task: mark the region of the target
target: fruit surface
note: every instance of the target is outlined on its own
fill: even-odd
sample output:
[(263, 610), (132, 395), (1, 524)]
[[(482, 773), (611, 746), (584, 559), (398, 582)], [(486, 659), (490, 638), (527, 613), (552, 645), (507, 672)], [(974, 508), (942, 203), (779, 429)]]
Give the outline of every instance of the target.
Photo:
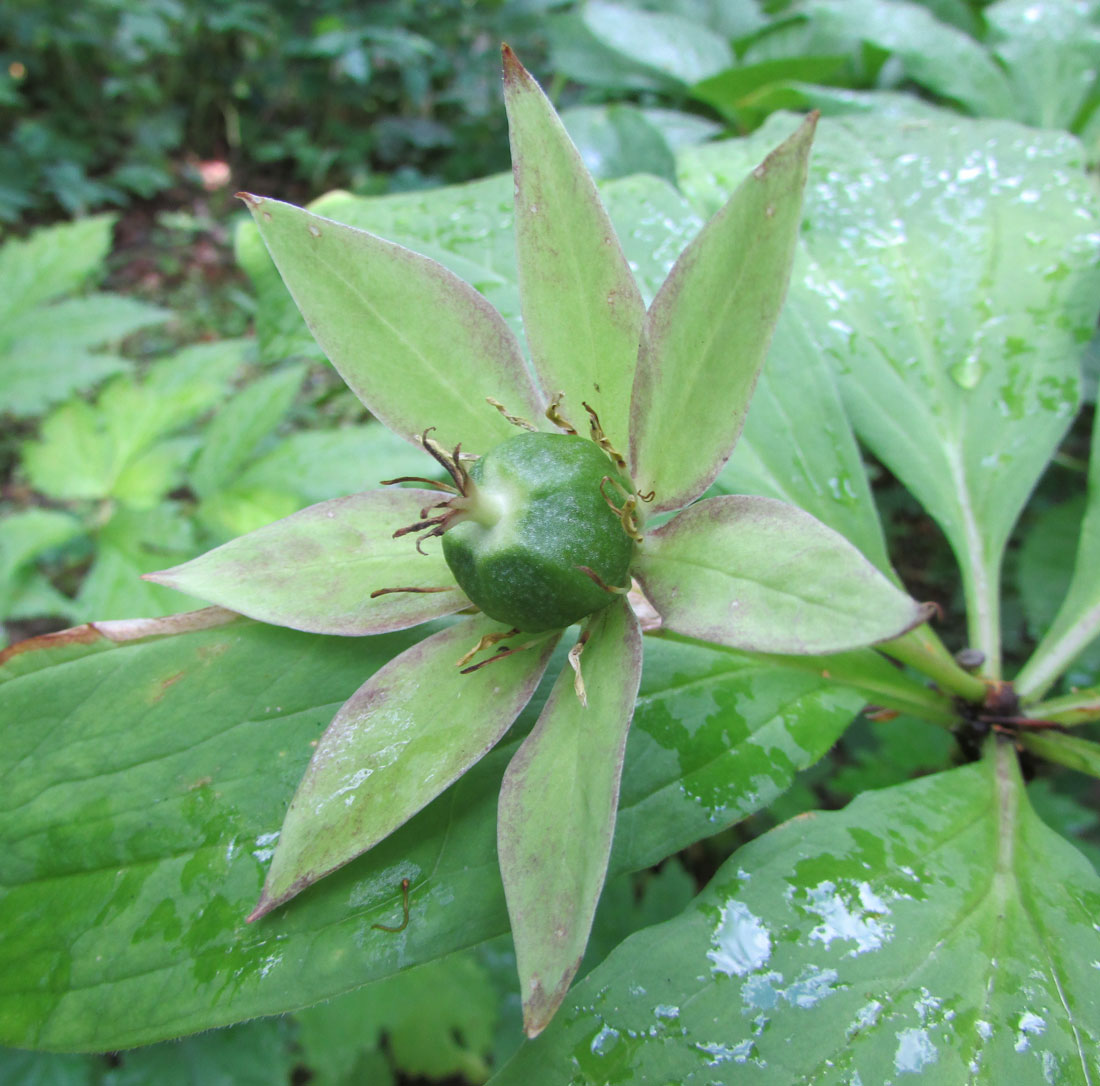
[(443, 538), (443, 553), (460, 587), (485, 614), (511, 627), (533, 632), (567, 626), (609, 604), (616, 597), (578, 567), (589, 567), (606, 586), (626, 587), (634, 543), (600, 490), (621, 503), (621, 493), (604, 478), (620, 478), (606, 454), (595, 443), (575, 435), (526, 433), (513, 437), (476, 461), (470, 471), (473, 488), (470, 516), (448, 528)]

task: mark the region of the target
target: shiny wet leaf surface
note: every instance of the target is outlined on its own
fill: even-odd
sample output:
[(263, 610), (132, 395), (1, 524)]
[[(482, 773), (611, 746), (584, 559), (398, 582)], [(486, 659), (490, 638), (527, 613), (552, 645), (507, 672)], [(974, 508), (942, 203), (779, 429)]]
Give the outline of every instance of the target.
[(1099, 1075), (1100, 1009), (1096, 981), (1100, 949), (1095, 920), (1100, 904), (1100, 879), (1084, 857), (1040, 821), (1028, 805), (1011, 750), (1005, 747), (986, 761), (863, 796), (840, 813), (808, 815), (786, 824), (736, 852), (693, 905), (676, 919), (631, 936), (576, 988), (554, 1024), (492, 1080), (502, 1086), (513, 1083), (820, 1083), (1090, 1083)]

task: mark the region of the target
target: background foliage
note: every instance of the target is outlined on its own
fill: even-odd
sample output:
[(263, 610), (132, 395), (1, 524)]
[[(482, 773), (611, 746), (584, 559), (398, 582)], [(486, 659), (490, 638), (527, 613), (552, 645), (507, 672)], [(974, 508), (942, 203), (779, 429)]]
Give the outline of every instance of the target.
[[(227, 188), (203, 164), (226, 163), (233, 184), (304, 202), (335, 187), (314, 209), (419, 248), (470, 280), (519, 328), (507, 178), (433, 188), (502, 171), (508, 163), (497, 49), (505, 37), (555, 96), (591, 170), (611, 182), (603, 192), (646, 297), (739, 167), (700, 143), (757, 129), (775, 110), (816, 107), (834, 116), (1004, 119), (1078, 135), (1086, 163), (1100, 158), (1100, 12), (1094, 3), (865, 0), (466, 3), (461, 0), (391, 0), (373, 5), (99, 0), (79, 7), (15, 0), (0, 12), (0, 107), (10, 134), (0, 153), (0, 292), (5, 318), (0, 336), (0, 574), (0, 610), (11, 638), (89, 620), (170, 614), (182, 599), (137, 578), (306, 505), (423, 469), (419, 456), (373, 423), (328, 372), (250, 226), (237, 226)], [(585, 968), (601, 969), (580, 1000), (629, 999), (636, 968), (609, 954), (633, 931), (666, 921), (668, 928), (636, 936), (685, 953), (707, 948), (702, 917), (735, 916), (744, 878), (775, 894), (792, 830), (726, 862), (733, 848), (804, 810), (840, 808), (865, 790), (899, 786), (812, 824), (827, 848), (840, 848), (847, 825), (928, 810), (920, 777), (961, 760), (949, 734), (911, 719), (852, 718), (862, 701), (799, 674), (760, 674), (737, 656), (660, 644), (638, 714), (624, 789), (618, 876), (607, 886)], [(376, 903), (382, 924), (401, 917), (393, 865), (439, 847), (453, 818), (481, 826), (431, 885), (432, 899), (456, 893), (454, 879), (479, 878), (479, 910), (446, 945), (414, 942), (381, 942), (374, 983), (298, 1013), (108, 1057), (0, 1051), (0, 1077), (9, 1083), (280, 1082), (307, 1068), (317, 1082), (399, 1081), (401, 1075), (483, 1081), (519, 1044), (518, 1004), (482, 792), (466, 787), (451, 813), (431, 812), (378, 861), (378, 879), (321, 890), (321, 903), (350, 892)], [(192, 1029), (280, 1008), (229, 1001), (221, 1018), (202, 1017), (225, 966), (220, 924), (246, 911), (262, 852), (316, 734), (363, 663), (330, 654), (309, 700), (291, 708), (263, 696), (272, 673), (311, 666), (309, 638), (252, 627), (229, 638), (217, 629), (188, 635), (199, 649), (229, 643), (254, 681), (252, 715), (274, 725), (240, 770), (240, 808), (256, 807), (237, 852), (208, 861), (221, 834), (209, 788), (185, 757), (192, 744), (214, 765), (242, 757), (211, 722), (158, 776), (132, 766), (149, 825), (133, 823), (137, 806), (49, 811), (39, 828), (54, 853), (52, 874), (77, 879), (86, 861), (65, 855), (63, 825), (99, 817), (126, 829), (102, 871), (179, 846), (189, 913), (149, 916), (136, 934), (125, 907), (139, 887), (86, 884), (72, 899), (103, 910), (123, 957), (185, 943), (204, 977), (179, 979), (196, 997)], [(894, 569), (915, 595), (943, 602), (947, 643), (965, 645), (963, 601), (942, 527), (896, 482), (887, 454), (868, 464), (884, 529), (862, 517), (863, 463), (842, 422), (819, 449), (777, 450), (766, 436), (782, 403), (782, 374), (766, 371), (738, 457), (718, 487), (761, 492), (825, 457), (842, 467), (796, 497)], [(1018, 664), (1050, 625), (1072, 570), (1100, 351), (1085, 353), (1085, 404), (1009, 540), (1002, 614), (1008, 664)], [(1056, 857), (1065, 883), (1084, 878), (1066, 837), (1095, 864), (1100, 853), (1095, 784), (1088, 777), (1042, 770), (1030, 782), (1023, 832)], [(655, 1042), (565, 1030), (548, 1044), (591, 1074), (612, 1076), (632, 1045), (660, 1045), (671, 1018), (636, 1025), (659, 1030)], [(996, 783), (974, 767), (957, 769), (930, 838), (987, 807)], [(791, 743), (782, 773), (762, 759), (751, 803), (729, 781), (728, 760), (781, 737)], [(109, 647), (68, 664), (106, 683), (116, 654), (139, 655), (150, 685), (173, 675), (151, 644)], [(811, 298), (796, 295), (777, 337), (777, 359), (803, 348), (820, 323)], [(289, 945), (313, 950), (313, 931), (280, 932), (250, 946), (235, 967), (256, 975)], [(779, 1027), (792, 1028), (799, 1001), (820, 998), (822, 980), (782, 966)], [(95, 742), (105, 751), (140, 729), (117, 719), (89, 737), (95, 702), (73, 717), (73, 752)], [(868, 1047), (900, 1031), (940, 1028), (933, 1008), (866, 1033)], [(794, 912), (774, 919), (773, 945), (813, 936)], [(1098, 682), (1096, 646), (1075, 661), (1066, 685)], [(998, 134), (1024, 130), (962, 126), (959, 153)], [(1063, 136), (1005, 136), (1070, 153)], [(126, 1044), (158, 1036), (151, 1009)], [(670, 993), (663, 1005), (714, 998), (714, 991)], [(757, 705), (731, 738), (732, 704)], [(697, 915), (682, 910), (718, 870)], [(773, 137), (767, 131), (743, 153), (746, 168)], [(732, 1045), (702, 1055), (743, 1067)], [(845, 418), (830, 381), (818, 375), (822, 395)], [(270, 787), (270, 765), (287, 748), (292, 756)], [(940, 876), (954, 878), (959, 860), (945, 853)], [(180, 697), (182, 734), (195, 704)], [(479, 772), (500, 775), (507, 751)], [(378, 645), (376, 667), (400, 646)], [(367, 978), (358, 962), (345, 987)]]

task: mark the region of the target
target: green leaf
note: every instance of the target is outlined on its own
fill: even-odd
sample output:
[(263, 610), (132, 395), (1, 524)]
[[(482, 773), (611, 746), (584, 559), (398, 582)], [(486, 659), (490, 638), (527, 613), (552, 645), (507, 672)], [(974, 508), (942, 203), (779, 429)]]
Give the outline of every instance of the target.
[(1024, 748), (1050, 761), (1063, 765), (1094, 777), (1100, 777), (1100, 744), (1082, 737), (1069, 735), (1056, 731), (1047, 732), (1025, 729), (1018, 738)]
[[(364, 678), (421, 635), (413, 632), (368, 639), (326, 638), (248, 622), (213, 609), (160, 620), (101, 623), (14, 646), (0, 658), (0, 717), (5, 723), (5, 765), (12, 767), (0, 793), (0, 850), (6, 858), (0, 909), (0, 1042), (53, 1049), (114, 1050), (263, 1015), (284, 1013), (508, 931), (496, 850), (497, 792), (515, 743), (492, 753), (405, 827), (259, 924), (245, 925), (289, 801), (323, 729)], [(729, 650), (648, 640), (644, 684), (628, 742), (611, 872), (643, 868), (765, 806), (832, 745), (863, 701), (816, 673), (799, 673)], [(399, 922), (402, 878), (411, 879), (410, 925), (398, 935), (372, 930), (370, 924)], [(530, 706), (517, 728), (529, 727), (537, 712)]]
[(290, 1024), (274, 1019), (245, 1023), (234, 1028), (120, 1054), (119, 1065), (106, 1073), (100, 1081), (100, 1086), (145, 1086), (154, 1082), (161, 1086), (262, 1086), (289, 1081), (297, 1061), (288, 1036)]
[(668, 628), (678, 633), (740, 649), (760, 652), (806, 654), (839, 652), (899, 636), (924, 620), (928, 613), (868, 562), (849, 542), (799, 509), (768, 498), (723, 496), (698, 502), (646, 537), (632, 570)]
[(1094, 425), (1089, 472), (1087, 505), (1077, 538), (1077, 548), (1072, 577), (1060, 608), (1035, 651), (1016, 679), (1016, 690), (1027, 699), (1035, 700), (1048, 690), (1057, 679), (1100, 632), (1100, 426)]
[(787, 284), (798, 229), (807, 158), (815, 127), (812, 118), (761, 163), (679, 258), (647, 313), (631, 407), (631, 467), (640, 492), (655, 491), (654, 511), (679, 509), (709, 486), (729, 456), (741, 432), (753, 387), (766, 355)]
[(60, 500), (98, 499), (112, 496), (147, 508), (171, 488), (183, 463), (193, 450), (191, 444), (157, 443), (215, 405), (242, 359), (242, 340), (189, 347), (155, 364), (142, 381), (120, 376), (103, 390), (94, 405), (76, 399), (54, 410), (42, 423), (39, 439), (24, 445), (24, 468), (33, 487)]
[(626, 58), (676, 83), (690, 84), (732, 66), (733, 58), (728, 42), (719, 34), (696, 21), (671, 13), (644, 10), (604, 0), (591, 0), (583, 6), (583, 21), (598, 40)]
[(645, 308), (612, 226), (580, 156), (541, 89), (506, 46), (503, 50), (505, 103), (507, 107), (515, 189), (515, 233), (524, 326), (535, 368), (548, 399), (564, 392), (564, 414), (584, 430), (584, 403), (595, 409), (605, 434), (617, 450), (625, 451), (628, 442), (629, 402)]
[(985, 762), (862, 796), (840, 813), (813, 813), (780, 827), (739, 850), (681, 918), (632, 936), (577, 987), (554, 1024), (493, 1079), (495, 1085), (556, 1083), (659, 1082), (862, 1083), (901, 1082), (908, 1073), (936, 1083), (1088, 1083), (1095, 1077), (1100, 1036), (1095, 968), (1100, 946), (1094, 922), (1100, 903), (1100, 878), (1079, 852), (1039, 821), (1028, 805), (1010, 748)]
[(837, 685), (830, 676), (836, 657), (799, 661), (808, 667), (806, 671), (777, 667), (777, 661), (698, 643), (683, 644), (647, 637), (643, 677), (628, 742), (611, 864), (612, 871), (635, 870), (660, 863), (669, 855), (770, 805), (790, 786), (799, 772), (817, 762), (833, 745), (865, 702), (864, 695)]
[(1058, 2), (1035, 3), (1031, 0), (1001, 0), (986, 7), (982, 14), (989, 28), (988, 45), (1005, 69), (1015, 97), (1015, 117), (1028, 124), (1043, 128), (1075, 128), (1082, 106), (1095, 96), (1096, 73), (1100, 60), (1100, 20), (1095, 6)]
[(570, 669), (563, 670), (535, 727), (510, 764), (501, 786), (498, 820), (498, 852), (516, 953), (527, 1035), (535, 1036), (549, 1023), (580, 966), (604, 882), (614, 829), (625, 746), (642, 668), (641, 636), (636, 617), (623, 599), (599, 612), (585, 625), (586, 642), (577, 662), (586, 692), (583, 703)]
[[(860, 452), (827, 362), (816, 347), (820, 313), (809, 310), (804, 296), (789, 298), (780, 315), (768, 359), (759, 376), (743, 433), (730, 459), (714, 482), (718, 493), (749, 493), (780, 500), (799, 507), (848, 539), (884, 574), (894, 577), (887, 552), (883, 532)], [(799, 278), (805, 256), (797, 252), (794, 275)]]
[[(409, 537), (394, 538), (394, 532), (421, 520), (420, 510), (439, 501), (440, 492), (404, 488), (369, 492), (324, 501), (227, 543), (183, 565), (145, 575), (150, 580), (263, 621), (314, 632), (355, 636), (409, 627), (469, 606), (466, 597), (457, 587), (440, 550), (420, 552)], [(443, 592), (392, 592), (372, 598), (372, 593), (408, 587), (450, 590)]]
[(0, 327), (5, 326), (10, 318), (77, 289), (100, 268), (110, 250), (115, 215), (99, 215), (36, 230), (26, 239), (9, 239), (0, 249)]
[(548, 636), (532, 648), (509, 655), (469, 675), (457, 665), (463, 651), (474, 648), (483, 636), (501, 632), (501, 625), (486, 618), (474, 618), (429, 637), (385, 665), (343, 705), (321, 739), (288, 810), (258, 904), (249, 919), (256, 920), (383, 840), (484, 757), (498, 742), (532, 696), (558, 638)]
[(124, 619), (137, 616), (148, 618), (168, 615), (187, 605), (201, 607), (204, 603), (197, 596), (181, 597), (179, 593), (141, 579), (143, 575), (172, 560), (184, 561), (196, 551), (193, 525), (174, 504), (164, 503), (150, 509), (117, 508), (107, 522), (94, 533), (95, 557), (66, 613), (79, 621)]
[[(1076, 410), (1080, 351), (1095, 326), (1099, 288), (1095, 200), (1079, 147), (1068, 137), (1025, 130), (1006, 122), (894, 119), (866, 115), (822, 121), (815, 147), (802, 237), (810, 258), (805, 275), (791, 286), (791, 305), (826, 310), (814, 340), (838, 373), (840, 391), (860, 437), (941, 524), (960, 562), (971, 622), (970, 643), (986, 653), (990, 675), (999, 667), (998, 578), (1005, 543), (1021, 507)], [(680, 181), (690, 197), (700, 191), (709, 198), (725, 157), (718, 146), (685, 152)]]
[[(318, 1068), (328, 1073), (321, 1078), (322, 1084), (360, 1082), (375, 1086), (375, 1078), (351, 1078), (357, 1056), (365, 1048), (385, 1045), (397, 1066), (407, 1074), (436, 1080), (458, 1075), (470, 1082), (482, 1082), (488, 1077), (487, 1056), (498, 1011), (498, 994), (486, 971), (473, 954), (456, 954), (366, 986), (329, 1004), (311, 1008), (296, 1015), (305, 1062), (315, 1074)], [(333, 1050), (340, 1055), (344, 1076), (333, 1074)]]
[(64, 511), (32, 508), (0, 516), (0, 598), (4, 597), (4, 589), (16, 572), (43, 553), (68, 542), (82, 534), (83, 527), (79, 519)]
[(815, 44), (823, 53), (841, 49), (846, 42), (869, 42), (881, 49), (895, 54), (902, 62), (906, 75), (940, 96), (961, 103), (968, 111), (980, 115), (1006, 117), (1014, 115), (1012, 93), (1003, 71), (983, 47), (962, 31), (940, 22), (925, 7), (902, 0), (892, 0), (888, 5), (876, 0), (813, 0), (805, 6), (813, 26)]
[(108, 343), (115, 344), (138, 329), (166, 321), (171, 312), (125, 296), (98, 294), (83, 298), (68, 299), (11, 317), (0, 345), (0, 369), (4, 388), (0, 409), (17, 414), (35, 414), (76, 391), (85, 389), (107, 376), (129, 368), (131, 363), (115, 354), (96, 351)]
[(423, 449), (414, 448), (379, 423), (329, 430), (298, 431), (280, 439), (273, 449), (245, 467), (239, 478), (241, 487), (288, 491), (301, 496), (303, 501), (313, 503), (375, 487), (384, 479), (422, 475), (429, 469)]
[(675, 163), (671, 149), (659, 129), (637, 107), (617, 103), (609, 106), (580, 106), (563, 111), (560, 118), (586, 169), (594, 178), (607, 179), (641, 173), (654, 174), (672, 182), (675, 178)]
[(218, 413), (203, 433), (203, 443), (189, 473), (189, 483), (200, 498), (206, 498), (231, 484), (260, 441), (280, 423), (292, 404), (305, 374), (304, 367), (294, 366), (268, 375), (247, 386), (235, 395)]
[(0, 1075), (5, 1083), (11, 1086), (99, 1086), (104, 1065), (103, 1058), (77, 1055), (46, 1054), (5, 1049), (0, 1049)]
[(540, 400), (532, 385), (516, 341), (497, 313), (478, 293), (440, 265), (388, 241), (275, 200), (249, 196), (250, 211), (280, 271), (323, 350), (352, 390), (389, 428), (411, 440), (433, 426), (447, 448), (464, 441), (470, 451), (486, 451), (512, 434), (511, 425), (484, 401), (493, 396), (515, 414), (538, 417)]

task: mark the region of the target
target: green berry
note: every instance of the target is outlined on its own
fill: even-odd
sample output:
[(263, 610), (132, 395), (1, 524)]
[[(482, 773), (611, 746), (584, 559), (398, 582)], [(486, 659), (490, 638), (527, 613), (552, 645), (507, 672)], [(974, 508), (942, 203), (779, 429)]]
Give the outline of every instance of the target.
[[(611, 588), (625, 588), (635, 543), (605, 496), (623, 501), (616, 483), (631, 491), (599, 446), (580, 436), (527, 432), (509, 439), (475, 462), (469, 473), (472, 485), (463, 516), (447, 527), (443, 540), (443, 554), (460, 587), (485, 614), (504, 624), (529, 632), (565, 627), (608, 605), (616, 597)], [(580, 566), (591, 571), (602, 585)]]

